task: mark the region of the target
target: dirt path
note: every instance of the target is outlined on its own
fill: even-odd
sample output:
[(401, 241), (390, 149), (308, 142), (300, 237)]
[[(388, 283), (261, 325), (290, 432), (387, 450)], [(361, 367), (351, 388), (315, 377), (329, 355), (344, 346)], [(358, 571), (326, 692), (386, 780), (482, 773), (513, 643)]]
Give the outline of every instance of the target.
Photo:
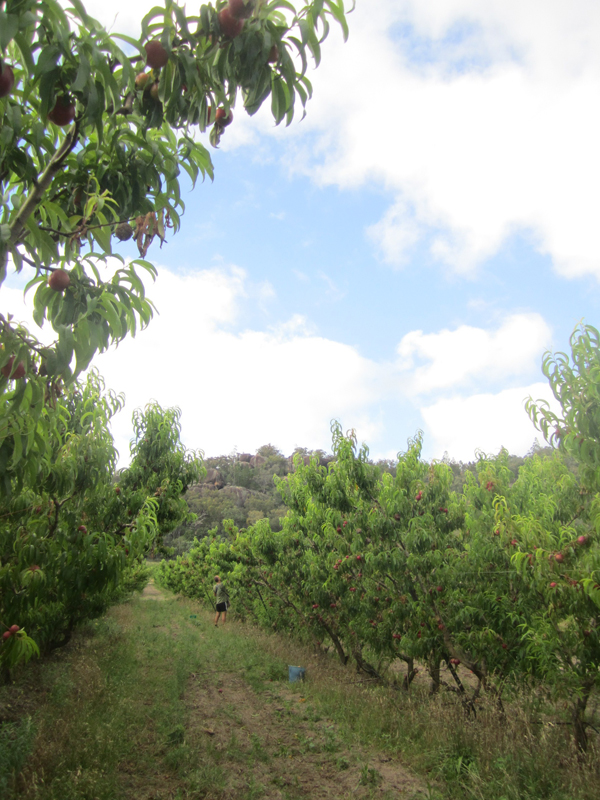
[[(236, 800), (243, 796), (268, 800), (315, 800), (355, 798), (362, 800), (368, 798), (415, 800), (427, 796), (423, 783), (408, 772), (396, 758), (356, 746), (348, 747), (334, 722), (322, 716), (316, 706), (302, 694), (302, 685), (270, 681), (267, 690), (256, 692), (245, 678), (244, 670), (219, 667), (208, 662), (209, 668), (190, 675), (184, 700), (188, 716), (185, 727), (185, 742), (191, 749), (204, 751), (208, 760), (218, 766), (222, 780), (213, 792), (202, 796), (209, 800)], [(210, 612), (198, 610), (177, 631), (171, 630), (170, 635), (182, 636), (187, 625), (200, 629), (205, 647), (210, 650), (215, 641), (225, 646), (224, 637), (247, 636), (244, 626), (233, 623), (215, 630)], [(144, 590), (143, 599), (165, 600), (163, 593), (152, 584)]]
[(153, 600), (164, 601), (166, 598), (163, 592), (156, 588), (154, 584), (154, 580), (152, 578), (142, 592), (141, 597), (142, 600)]
[[(25, 671), (20, 685), (3, 695), (6, 720), (13, 722), (33, 716), (37, 735), (10, 799), (41, 800), (296, 800), (422, 800), (431, 796), (394, 753), (360, 745), (353, 721), (345, 711), (338, 726), (323, 710), (319, 698), (348, 681), (348, 692), (356, 693), (351, 710), (375, 699), (366, 689), (352, 685), (354, 678), (325, 656), (320, 658), (285, 637), (271, 635), (228, 620), (227, 626), (215, 628), (212, 614), (187, 599), (176, 598), (151, 584), (134, 601), (113, 607), (102, 619), (91, 624), (67, 645)], [(306, 684), (290, 684), (287, 679), (287, 663), (305, 663), (308, 677)]]
[[(261, 787), (257, 796), (266, 800), (293, 800), (298, 797), (319, 800), (326, 798), (416, 798), (425, 796), (422, 784), (390, 757), (356, 748), (348, 749), (341, 740), (336, 726), (332, 721), (322, 717), (307, 699), (288, 688), (278, 686), (271, 691), (257, 695), (240, 676), (221, 672), (216, 681), (198, 675), (193, 678), (187, 696), (187, 702), (190, 713), (190, 735), (195, 738), (209, 738), (215, 752), (221, 754), (220, 762), (227, 774), (227, 782), (221, 797), (225, 800), (234, 800), (251, 784)], [(235, 753), (230, 756), (231, 742), (235, 742)]]

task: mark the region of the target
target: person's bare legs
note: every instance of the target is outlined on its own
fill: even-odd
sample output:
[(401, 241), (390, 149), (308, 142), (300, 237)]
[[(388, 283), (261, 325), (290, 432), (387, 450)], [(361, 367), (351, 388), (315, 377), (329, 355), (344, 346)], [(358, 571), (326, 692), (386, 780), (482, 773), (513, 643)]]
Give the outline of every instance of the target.
[[(217, 626), (218, 626), (218, 622), (220, 615), (221, 612), (219, 612), (217, 611), (215, 616), (214, 625)], [(224, 619), (223, 621), (225, 621), (225, 618)], [(225, 615), (223, 616), (225, 617)]]
[(226, 613), (226, 611), (221, 613), (223, 613), (223, 624), (225, 624), (226, 620), (227, 611)]

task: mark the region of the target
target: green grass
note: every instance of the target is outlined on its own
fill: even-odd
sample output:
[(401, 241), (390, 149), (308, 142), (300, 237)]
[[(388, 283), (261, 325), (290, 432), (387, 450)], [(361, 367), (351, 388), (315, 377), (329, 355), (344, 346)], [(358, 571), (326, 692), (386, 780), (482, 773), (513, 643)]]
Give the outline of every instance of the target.
[[(241, 800), (261, 797), (266, 774), (273, 773), (272, 782), (287, 800), (303, 797), (302, 787), (282, 781), (275, 768), (284, 759), (323, 758), (341, 778), (353, 769), (364, 797), (386, 797), (380, 788), (381, 775), (364, 754), (376, 749), (423, 776), (430, 800), (598, 800), (600, 764), (594, 749), (587, 765), (577, 763), (566, 727), (530, 726), (527, 698), (513, 698), (504, 722), (493, 709), (481, 704), (476, 720), (467, 720), (460, 706), (447, 693), (431, 699), (424, 690), (411, 692), (373, 684), (355, 685), (356, 674), (284, 637), (265, 634), (236, 624), (215, 630), (210, 616), (190, 601), (170, 597), (165, 602), (137, 599), (111, 610), (104, 618), (88, 625), (69, 648), (57, 652), (49, 662), (24, 668), (17, 685), (0, 689), (0, 708), (22, 704), (14, 720), (0, 725), (0, 796), (5, 800), (21, 797), (42, 800), (128, 800), (155, 793), (181, 800), (222, 797), (229, 787), (231, 765), (238, 765), (246, 781), (235, 794)], [(230, 673), (243, 680), (259, 705), (273, 698), (272, 720), (288, 731), (301, 720), (304, 726), (298, 736), (266, 748), (261, 729), (243, 731), (242, 711), (225, 693), (219, 705), (219, 718), (232, 724), (229, 739), (219, 748), (211, 736), (198, 731), (199, 721), (191, 718), (190, 693), (210, 690), (215, 694)], [(287, 684), (287, 663), (307, 664), (307, 680), (301, 684)]]

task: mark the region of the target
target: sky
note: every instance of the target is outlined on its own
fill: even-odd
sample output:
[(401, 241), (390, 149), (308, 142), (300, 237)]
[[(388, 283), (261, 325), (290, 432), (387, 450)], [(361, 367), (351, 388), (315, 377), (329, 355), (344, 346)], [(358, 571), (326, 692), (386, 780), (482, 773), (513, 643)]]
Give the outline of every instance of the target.
[[(346, 44), (335, 28), (324, 44), (322, 63), (310, 76), (315, 90), (304, 121), (276, 128), (266, 109), (250, 119), (239, 104), (219, 150), (211, 150), (216, 178), (185, 192), (186, 211), (179, 234), (148, 251), (160, 274), (148, 291), (159, 312), (148, 329), (94, 360), (109, 387), (126, 395), (126, 409), (113, 424), (118, 447), (126, 462), (132, 411), (152, 400), (182, 409), (182, 441), (209, 456), (248, 451), (270, 442), (288, 456), (296, 446), (331, 451), (330, 420), (335, 419), (369, 445), (372, 458), (393, 458), (420, 429), (424, 434), (424, 457), (473, 461), (476, 452), (525, 454), (540, 435), (524, 411), (525, 398), (552, 400), (540, 363), (546, 351), (568, 350), (569, 336), (581, 320), (597, 326), (600, 301), (600, 105), (600, 4), (583, 0), (418, 0), (357, 0)], [(135, 35), (149, 3), (90, 0), (87, 10), (113, 30)], [(0, 293), (0, 306), (25, 315), (16, 280)]]

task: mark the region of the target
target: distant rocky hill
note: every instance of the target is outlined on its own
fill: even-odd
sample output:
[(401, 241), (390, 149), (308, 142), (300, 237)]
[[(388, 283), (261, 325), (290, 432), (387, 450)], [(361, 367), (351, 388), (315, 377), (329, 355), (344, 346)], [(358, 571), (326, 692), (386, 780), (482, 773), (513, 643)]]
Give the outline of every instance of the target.
[(281, 529), (280, 519), (287, 511), (275, 486), (273, 479), (275, 475), (282, 477), (294, 470), (294, 456), (300, 456), (306, 465), (315, 456), (321, 465), (326, 466), (335, 458), (320, 451), (311, 452), (300, 448), (287, 458), (271, 444), (260, 447), (255, 454), (243, 453), (205, 459), (206, 475), (202, 482), (191, 487), (185, 496), (191, 511), (197, 515), (197, 520), (175, 530), (165, 541), (165, 545), (175, 548), (176, 553), (183, 552), (188, 549), (194, 537), (201, 538), (214, 528), (223, 533), (222, 520), (231, 518), (238, 527), (246, 527), (265, 517), (269, 518), (272, 529), (277, 530)]
[[(294, 456), (299, 456), (306, 465), (315, 456), (320, 465), (326, 466), (336, 459), (320, 450), (315, 451), (299, 448), (291, 455), (286, 457), (272, 444), (260, 447), (255, 454), (243, 453), (205, 459), (206, 475), (202, 482), (191, 487), (184, 496), (191, 511), (197, 515), (196, 521), (179, 527), (165, 539), (165, 546), (174, 548), (175, 555), (184, 552), (190, 547), (194, 537), (201, 538), (207, 535), (210, 530), (216, 529), (218, 534), (224, 534), (223, 519), (231, 519), (240, 528), (247, 527), (262, 518), (268, 518), (273, 530), (281, 530), (280, 519), (288, 512), (274, 483), (274, 475), (283, 477), (294, 470)], [(458, 491), (464, 482), (467, 471), (476, 471), (475, 461), (466, 464), (444, 458), (454, 473), (453, 489)], [(516, 478), (519, 466), (523, 463), (524, 457), (510, 456), (509, 465)], [(395, 461), (384, 460), (376, 462), (382, 470), (395, 474)], [(551, 448), (540, 448), (536, 441), (530, 453), (551, 453)]]

